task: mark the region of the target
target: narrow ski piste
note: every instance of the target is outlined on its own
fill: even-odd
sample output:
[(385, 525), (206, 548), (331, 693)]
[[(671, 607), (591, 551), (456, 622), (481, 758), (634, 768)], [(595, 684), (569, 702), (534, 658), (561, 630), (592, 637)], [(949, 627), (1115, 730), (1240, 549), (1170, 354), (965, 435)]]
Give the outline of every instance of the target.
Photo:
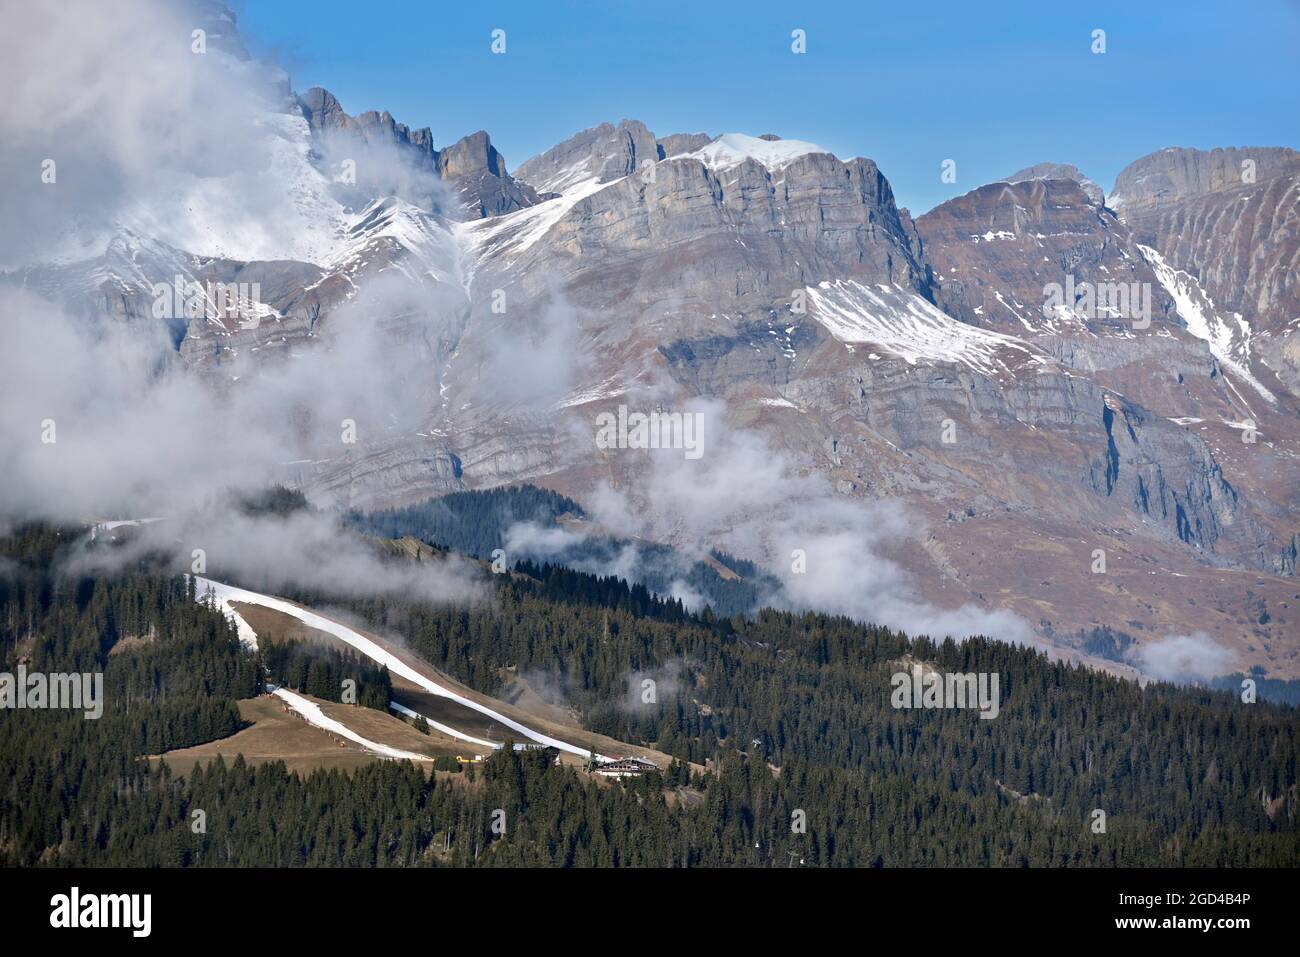
[(384, 757), (399, 760), (428, 761), (429, 756), (407, 751), (379, 743), (364, 737), (342, 723), (325, 715), (319, 705), (304, 697), (283, 687), (276, 687), (271, 693), (312, 725), (343, 737), (359, 745), (366, 750)]
[[(605, 762), (613, 759), (532, 729), (498, 711), (442, 685), (424, 675), (397, 656), (356, 631), (336, 621), (287, 601), (201, 577), (195, 575), (196, 597), (204, 601), (210, 594), (226, 614), (234, 620), (240, 632), (241, 639), (248, 643), (247, 635), (253, 631), (233, 609), (230, 602), (238, 602), (259, 605), (290, 616), (307, 626), (324, 632), (346, 643), (375, 662), (388, 668), (389, 672), (412, 682), (429, 693), (452, 700), (458, 704), (482, 714), (520, 733), (536, 744), (550, 747), (585, 758)], [(501, 748), (501, 744), (472, 736), (426, 718), (431, 727), (458, 739), (492, 748)], [(415, 711), (400, 706), (393, 709), (407, 716), (421, 716)]]

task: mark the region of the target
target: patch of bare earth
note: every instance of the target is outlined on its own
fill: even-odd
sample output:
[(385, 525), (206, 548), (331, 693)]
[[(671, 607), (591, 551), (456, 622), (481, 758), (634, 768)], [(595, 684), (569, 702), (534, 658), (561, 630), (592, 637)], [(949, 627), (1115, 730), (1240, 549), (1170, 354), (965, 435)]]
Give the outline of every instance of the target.
[[(290, 770), (306, 773), (317, 768), (334, 768), (349, 770), (384, 758), (367, 751), (359, 745), (312, 725), (273, 696), (263, 696), (238, 702), (241, 717), (253, 725), (227, 738), (151, 757), (150, 762), (165, 760), (177, 774), (186, 775), (196, 766), (221, 756), (228, 764), (241, 754), (247, 763), (257, 765), (283, 760)], [(321, 707), (326, 716), (338, 721), (368, 740), (426, 756), (430, 760), (441, 755), (455, 756), (464, 753), (466, 747), (457, 740), (434, 731), (426, 736), (401, 718), (373, 709), (308, 698)]]

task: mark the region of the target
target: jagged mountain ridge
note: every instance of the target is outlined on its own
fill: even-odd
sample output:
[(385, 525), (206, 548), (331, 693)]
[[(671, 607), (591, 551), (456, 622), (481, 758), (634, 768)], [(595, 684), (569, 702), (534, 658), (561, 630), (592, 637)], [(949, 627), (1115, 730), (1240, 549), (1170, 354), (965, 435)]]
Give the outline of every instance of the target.
[(538, 201), (537, 193), (508, 174), (504, 158), (496, 149), (485, 131), (477, 131), (440, 150), (434, 146), (430, 128), (413, 129), (396, 121), (388, 112), (366, 111), (355, 117), (349, 116), (331, 93), (321, 87), (314, 87), (296, 98), (315, 140), (334, 154), (347, 154), (350, 146), (379, 143), (393, 146), (415, 167), (454, 185), (458, 202), (453, 214), (457, 218), (467, 215), (478, 218), (506, 213), (533, 205)]
[[(525, 303), (545, 300), (557, 281), (580, 317), (628, 310), (634, 319), (579, 324), (603, 350), (603, 363), (557, 404), (561, 409), (606, 406), (665, 370), (682, 395), (720, 396), (749, 410), (737, 414), (783, 449), (805, 456), (846, 495), (923, 497), (942, 528), (966, 507), (989, 524), (984, 549), (1005, 541), (1007, 515), (1016, 517), (1015, 538), (1037, 534), (1035, 512), (1059, 541), (1063, 514), (1096, 541), (1098, 528), (1132, 527), (1143, 541), (1141, 562), (1186, 562), (1287, 572), (1295, 518), (1287, 506), (1293, 470), (1252, 503), (1240, 491), (1294, 453), (1284, 447), (1236, 474), (1222, 463), (1233, 454), (1243, 404), (1204, 342), (1187, 332), (1175, 301), (1120, 220), (1072, 182), (1049, 180), (1020, 186), (1055, 198), (1072, 188), (1073, 213), (1090, 226), (1055, 250), (1056, 276), (1083, 263), (1152, 287), (1153, 328), (1136, 349), (1137, 333), (1112, 319), (1076, 321), (1071, 335), (1016, 323), (1005, 330), (957, 307), (935, 262), (957, 257), (952, 244), (911, 223), (883, 189), (856, 192), (880, 204), (852, 234), (873, 246), (836, 260), (845, 232), (823, 215), (825, 192), (818, 192), (819, 225), (807, 254), (767, 257), (762, 235), (709, 239), (710, 229), (782, 227), (781, 243), (799, 237), (799, 221), (787, 205), (818, 176), (853, 166), (811, 153), (776, 172), (748, 159), (722, 175), (680, 151), (655, 164), (655, 181), (642, 183), (634, 172), (652, 137), (627, 134), (627, 124), (575, 157), (571, 141), (532, 166), (540, 195), (560, 184), (571, 192), (540, 225), (502, 223), (469, 226), (492, 234), (474, 252), (496, 289), (520, 285)], [(564, 449), (564, 429), (534, 421), (508, 438), (491, 432), (491, 409), (450, 427), (466, 484), (486, 485), (529, 478), (581, 496), (617, 465), (592, 463), (589, 448)], [(1017, 339), (1021, 358), (1035, 357), (1020, 373), (971, 369), (969, 357), (944, 352), (960, 332), (927, 354), (916, 325), (906, 346), (868, 318), (870, 279), (919, 302), (894, 301), (882, 312), (903, 317), (933, 300), (957, 313), (954, 330), (983, 326)], [(930, 425), (952, 411), (977, 421), (978, 447), (938, 457), (918, 426), (918, 400), (936, 410), (920, 417)], [(920, 560), (952, 569), (936, 592), (967, 579), (976, 595), (978, 568), (952, 563), (940, 532)], [(1138, 597), (1115, 620), (1189, 621), (1185, 610), (1160, 610)], [(470, 321), (463, 351), (503, 333), (505, 321), (482, 315)], [(855, 281), (859, 300), (851, 310), (866, 329), (846, 332), (831, 319)], [(812, 320), (789, 313), (785, 286), (812, 292)], [(1024, 317), (1040, 305), (1044, 276), (1024, 275)], [(655, 205), (673, 207), (673, 223), (689, 222), (689, 229), (660, 231)], [(692, 275), (700, 267), (730, 278), (725, 291)], [(917, 363), (933, 364), (924, 388), (906, 377)], [(1218, 421), (1217, 434), (1204, 436), (1189, 421)], [(963, 519), (953, 537), (963, 539), (981, 523)], [(606, 185), (611, 154), (623, 176)], [(1046, 604), (1054, 616), (1074, 602), (1067, 598)], [(763, 275), (757, 289), (745, 284), (751, 269)], [(449, 389), (456, 395), (458, 370), (452, 368)]]
[[(635, 485), (638, 463), (592, 449), (591, 419), (613, 403), (722, 399), (731, 419), (851, 499), (901, 498), (930, 523), (926, 537), (902, 554), (930, 601), (1011, 607), (1053, 635), (1115, 621), (1157, 634), (1199, 624), (1224, 641), (1259, 640), (1249, 661), (1283, 672), (1296, 667), (1293, 650), (1269, 644), (1287, 629), (1283, 615), (1242, 635), (1243, 589), (1225, 573), (1290, 576), (1295, 568), (1294, 382), (1282, 361), (1244, 368), (1278, 401), (1271, 402), (1223, 362), (1242, 351), (1230, 341), (1218, 355), (1188, 323), (1184, 274), (1225, 309), (1250, 297), (1275, 311), (1289, 262), (1284, 247), (1263, 277), (1239, 283), (1240, 268), (1196, 257), (1215, 248), (1215, 227), (1183, 249), (1181, 228), (1160, 218), (1167, 204), (1219, 201), (1223, 177), (1188, 176), (1176, 183), (1216, 184), (1211, 192), (1130, 189), (1117, 210), (1108, 209), (1073, 168), (1041, 163), (911, 220), (876, 165), (774, 137), (656, 135), (636, 120), (591, 127), (509, 173), (484, 132), (438, 151), (428, 130), (412, 130), (383, 112), (349, 116), (331, 95), (317, 88), (297, 98), (302, 176), (321, 197), (332, 197), (339, 143), (393, 144), (415, 169), (454, 187), (455, 202), (433, 209), (393, 191), (335, 202), (330, 239), (312, 260), (245, 260), (180, 249), (124, 229), (97, 259), (27, 270), (21, 280), (125, 321), (148, 316), (152, 284), (172, 280), (259, 281), (264, 313), (177, 321), (178, 356), (197, 371), (236, 388), (234, 368), (267, 376), (298, 347), (327, 343), (351, 304), (382, 278), (398, 280), (437, 323), (434, 337), (411, 335), (409, 345), (427, 355), (433, 387), (417, 433), (373, 430), (357, 449), (323, 449), (287, 476), (322, 497), (347, 505), (401, 504), (447, 490), (531, 479), (582, 498), (605, 483)], [(1081, 280), (1133, 281), (1152, 289), (1152, 324), (1140, 334), (1118, 316), (1042, 315), (1043, 287), (1069, 273)], [(1133, 564), (1182, 569), (1220, 608), (1212, 622), (1202, 606), (1174, 607), (1147, 582), (1130, 577), (1099, 600), (1087, 569), (1090, 544), (1108, 548)], [(524, 390), (502, 389), (502, 342), (572, 356), (560, 375)], [(1270, 157), (1260, 184), (1285, 219), (1289, 197)], [(1244, 451), (1235, 425), (1249, 414), (1261, 425), (1262, 445)], [(962, 440), (946, 446), (938, 426), (955, 422)], [(1259, 588), (1283, 596), (1293, 584), (1281, 577)], [(1290, 349), (1286, 325), (1262, 329)], [(987, 553), (1007, 562), (989, 569)]]

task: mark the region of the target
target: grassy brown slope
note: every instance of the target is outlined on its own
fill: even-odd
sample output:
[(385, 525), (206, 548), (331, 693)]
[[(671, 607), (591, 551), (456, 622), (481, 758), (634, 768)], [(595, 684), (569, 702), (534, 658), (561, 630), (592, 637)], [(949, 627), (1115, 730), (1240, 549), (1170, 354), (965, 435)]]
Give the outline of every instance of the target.
[[(543, 713), (535, 713), (473, 690), (435, 668), (403, 645), (349, 623), (352, 628), (402, 660), (419, 673), (447, 688), (485, 705), (537, 731), (604, 754), (619, 757), (637, 757), (667, 768), (672, 758), (665, 753), (616, 740), (584, 729), (573, 719), (562, 721), (563, 709), (548, 709)], [(393, 676), (394, 700), (464, 733), (494, 741), (512, 738), (518, 742), (526, 740), (523, 735), (496, 722), (477, 712), (419, 689), (411, 683)], [(306, 640), (356, 654), (356, 649), (327, 633), (305, 626), (292, 616), (261, 606), (233, 602), (234, 607), (257, 633), (260, 641)], [(331, 617), (318, 609), (312, 608), (313, 613)], [(461, 743), (461, 753), (473, 745)]]
[[(327, 732), (311, 725), (298, 715), (286, 711), (279, 699), (261, 697), (238, 702), (241, 716), (253, 725), (230, 737), (152, 757), (151, 761), (165, 760), (177, 774), (185, 775), (196, 765), (222, 756), (228, 763), (241, 753), (247, 763), (257, 765), (279, 760), (285, 762), (289, 769), (305, 773), (316, 768), (336, 768), (349, 770), (382, 758), (349, 741), (341, 742)], [(321, 707), (324, 714), (370, 740), (433, 758), (442, 755), (454, 756), (465, 752), (465, 746), (454, 739), (434, 732), (426, 736), (400, 718), (372, 709), (309, 698)]]

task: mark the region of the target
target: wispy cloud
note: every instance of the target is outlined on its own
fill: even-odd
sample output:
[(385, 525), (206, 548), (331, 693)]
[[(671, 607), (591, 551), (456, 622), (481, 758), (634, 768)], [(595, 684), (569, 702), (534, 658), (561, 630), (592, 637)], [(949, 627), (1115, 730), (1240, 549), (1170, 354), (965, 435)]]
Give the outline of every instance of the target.
[(1234, 671), (1235, 654), (1220, 645), (1204, 632), (1196, 632), (1189, 635), (1171, 635), (1142, 644), (1134, 651), (1134, 660), (1142, 671), (1159, 680), (1181, 683), (1200, 682)]

